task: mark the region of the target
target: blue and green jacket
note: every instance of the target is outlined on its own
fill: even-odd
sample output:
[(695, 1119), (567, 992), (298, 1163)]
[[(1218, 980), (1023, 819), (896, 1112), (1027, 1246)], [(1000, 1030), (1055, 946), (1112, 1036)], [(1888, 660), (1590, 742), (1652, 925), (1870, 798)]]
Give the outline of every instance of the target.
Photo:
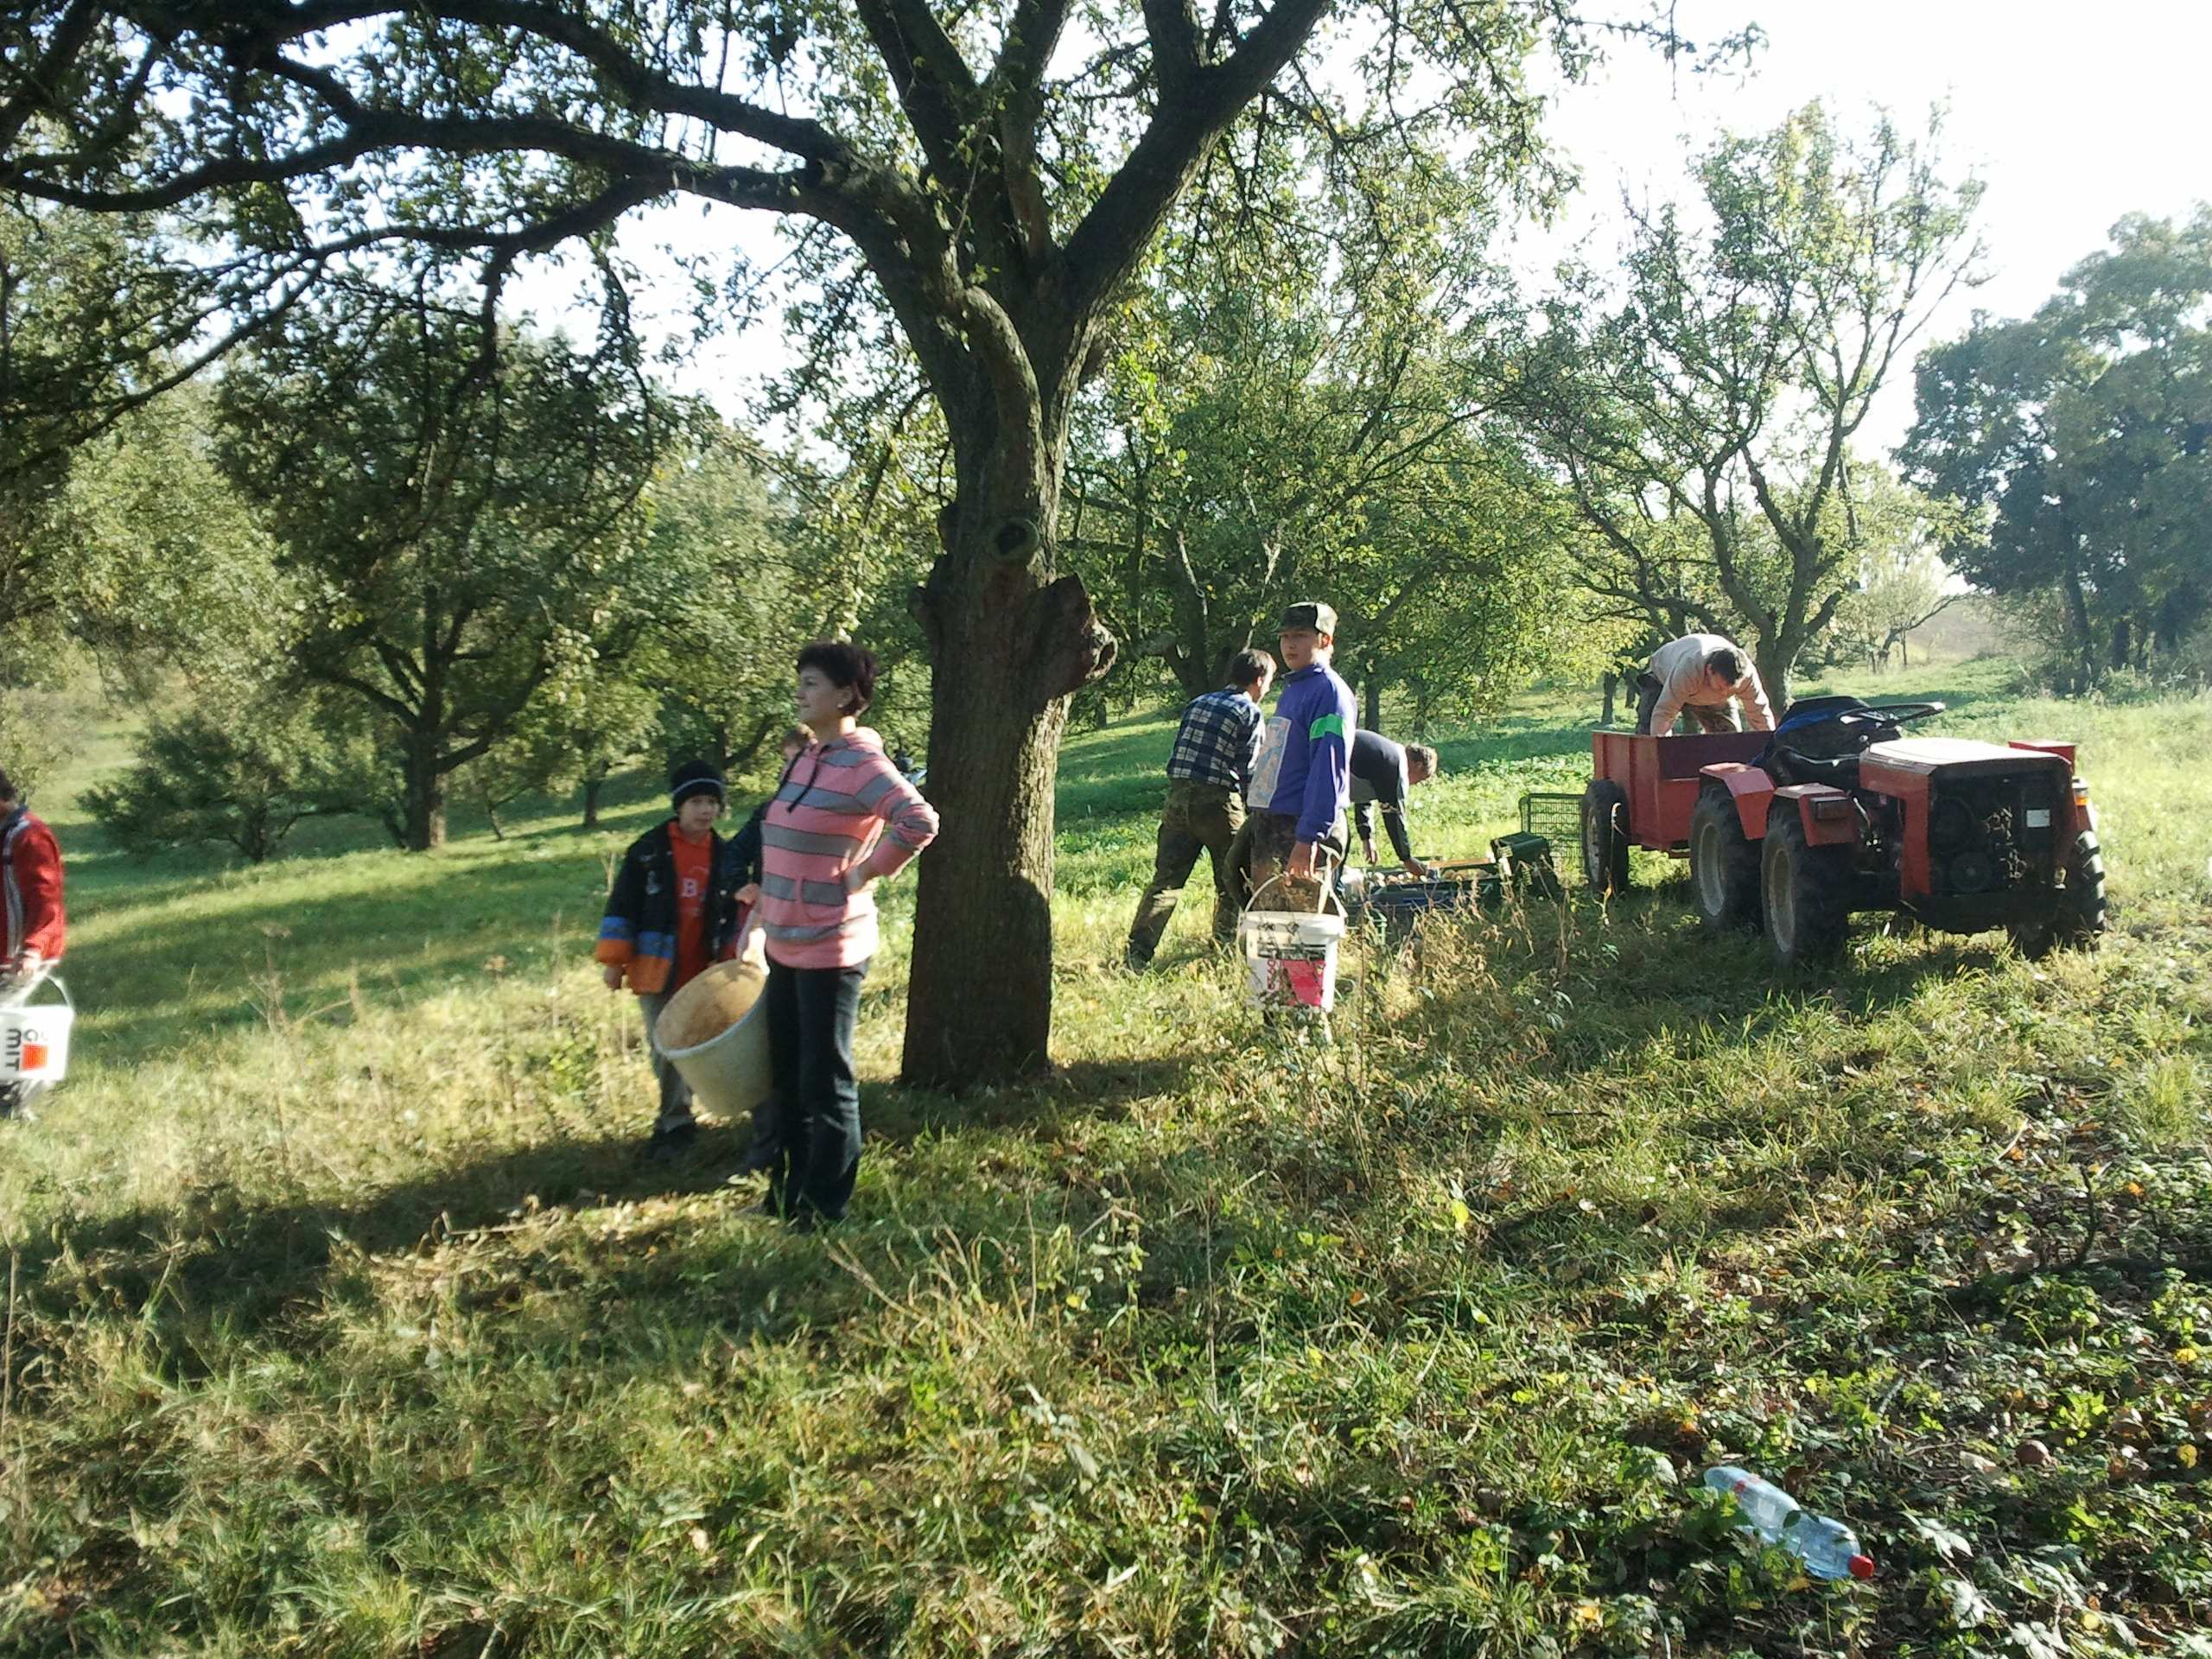
[(1327, 665), (1316, 663), (1287, 677), (1282, 683), (1273, 723), (1279, 732), (1283, 751), (1266, 810), (1297, 818), (1296, 840), (1316, 842), (1328, 836), (1345, 810), (1350, 791), (1350, 749), (1357, 722), (1352, 690)]
[[(671, 818), (641, 835), (631, 846), (614, 874), (594, 954), (600, 963), (623, 967), (629, 988), (642, 995), (671, 991), (678, 920)], [(709, 961), (720, 960), (734, 939), (738, 913), (734, 894), (753, 876), (744, 869), (740, 843), (709, 832), (712, 847), (705, 917)]]

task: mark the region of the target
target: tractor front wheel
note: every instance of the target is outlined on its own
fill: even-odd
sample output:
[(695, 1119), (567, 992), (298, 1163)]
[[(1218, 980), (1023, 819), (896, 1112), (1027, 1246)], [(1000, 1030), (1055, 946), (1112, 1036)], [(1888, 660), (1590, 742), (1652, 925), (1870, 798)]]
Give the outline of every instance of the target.
[(2100, 845), (2093, 827), (2080, 832), (2067, 861), (2064, 887), (2054, 895), (2055, 906), (2050, 916), (2034, 923), (2013, 925), (2008, 931), (2016, 949), (2031, 960), (2040, 959), (2059, 946), (2093, 950), (2109, 925), (2109, 912)]
[(1606, 779), (1594, 779), (1586, 789), (1581, 805), (1581, 845), (1584, 875), (1592, 889), (1603, 897), (1625, 891), (1629, 884), (1628, 802), (1621, 785)]
[(1761, 893), (1765, 931), (1776, 958), (1784, 966), (1807, 965), (1831, 960), (1840, 953), (1847, 937), (1851, 910), (1851, 848), (1820, 847), (1808, 843), (1796, 802), (1784, 800), (1771, 808), (1761, 854)]
[(1761, 918), (1760, 849), (1745, 836), (1734, 799), (1725, 786), (1709, 781), (1702, 786), (1693, 813), (1689, 835), (1689, 865), (1694, 906), (1706, 926), (1713, 931), (1730, 934), (1758, 931)]

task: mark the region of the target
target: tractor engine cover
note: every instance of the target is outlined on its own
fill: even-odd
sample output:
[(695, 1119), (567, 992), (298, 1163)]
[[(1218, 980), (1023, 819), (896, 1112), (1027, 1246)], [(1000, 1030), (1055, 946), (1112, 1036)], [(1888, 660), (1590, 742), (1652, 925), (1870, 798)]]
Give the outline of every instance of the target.
[(1899, 810), (1899, 898), (1937, 924), (1969, 929), (2000, 925), (2022, 904), (2040, 904), (2056, 884), (2075, 834), (2071, 770), (2063, 756), (1955, 738), (1903, 738), (1871, 745), (1861, 760), (1861, 789), (1894, 799)]

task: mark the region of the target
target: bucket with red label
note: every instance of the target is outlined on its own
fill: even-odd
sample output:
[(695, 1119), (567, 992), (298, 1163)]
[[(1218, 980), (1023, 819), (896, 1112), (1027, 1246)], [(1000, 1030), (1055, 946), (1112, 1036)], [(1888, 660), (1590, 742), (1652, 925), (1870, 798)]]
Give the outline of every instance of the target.
[[(49, 1085), (61, 1080), (66, 1074), (74, 1011), (65, 986), (58, 978), (48, 976), (35, 982), (30, 987), (0, 994), (0, 1084), (16, 1084)], [(29, 1000), (41, 988), (50, 985), (60, 995), (60, 1001), (33, 1004)]]
[(1287, 1008), (1325, 1014), (1333, 1007), (1338, 948), (1347, 927), (1343, 906), (1324, 878), (1321, 893), (1322, 911), (1313, 912), (1259, 908), (1261, 894), (1281, 881), (1279, 876), (1262, 884), (1241, 917), (1237, 933), (1247, 964), (1249, 996), (1253, 1005), (1262, 1009)]

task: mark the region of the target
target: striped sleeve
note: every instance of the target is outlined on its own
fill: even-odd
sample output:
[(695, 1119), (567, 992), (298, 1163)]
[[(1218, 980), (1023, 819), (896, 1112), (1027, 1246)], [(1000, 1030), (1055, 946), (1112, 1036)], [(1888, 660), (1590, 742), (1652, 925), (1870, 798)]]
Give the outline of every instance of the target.
[(938, 814), (908, 780), (884, 756), (872, 755), (869, 774), (859, 791), (859, 798), (885, 823), (886, 831), (861, 865), (869, 877), (880, 878), (897, 874), (934, 839), (940, 827)]

